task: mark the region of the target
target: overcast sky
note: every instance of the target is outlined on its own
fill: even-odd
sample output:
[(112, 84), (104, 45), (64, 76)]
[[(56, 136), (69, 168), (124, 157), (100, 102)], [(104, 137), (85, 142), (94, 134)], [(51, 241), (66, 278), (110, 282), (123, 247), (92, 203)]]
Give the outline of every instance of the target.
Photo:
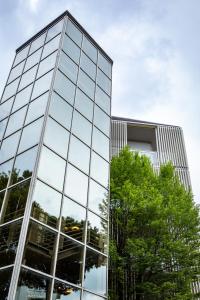
[(110, 56), (114, 60), (113, 77), (113, 95), (112, 114), (115, 115), (181, 126), (183, 128), (190, 170), (195, 201), (200, 203), (200, 190), (199, 177), (200, 161), (199, 157), (200, 145), (199, 133), (200, 127), (200, 35), (200, 0), (168, 0), (164, 1), (158, 0), (103, 0), (99, 1), (91, 0), (9, 0), (5, 1), (0, 0), (0, 58), (1, 62), (0, 83), (0, 94), (4, 85), (17, 47), (65, 10), (69, 10), (74, 16)]

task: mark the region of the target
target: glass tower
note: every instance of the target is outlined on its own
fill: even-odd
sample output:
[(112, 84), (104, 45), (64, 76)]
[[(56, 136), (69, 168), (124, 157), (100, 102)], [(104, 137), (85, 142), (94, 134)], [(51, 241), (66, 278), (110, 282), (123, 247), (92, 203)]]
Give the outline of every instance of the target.
[(18, 49), (1, 99), (0, 108), (0, 289), (1, 299), (31, 300), (36, 299), (102, 300), (107, 298), (108, 228), (108, 199), (111, 86), (112, 61), (106, 54), (69, 13), (65, 12)]

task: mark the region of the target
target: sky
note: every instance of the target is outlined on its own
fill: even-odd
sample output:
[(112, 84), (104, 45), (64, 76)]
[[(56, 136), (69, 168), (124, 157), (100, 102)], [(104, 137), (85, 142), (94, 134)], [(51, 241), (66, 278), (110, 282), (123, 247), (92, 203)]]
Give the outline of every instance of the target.
[(157, 0), (98, 0), (0, 0), (0, 59), (1, 63), (0, 82), (0, 95), (5, 84), (15, 53), (15, 49), (64, 11), (68, 10), (91, 35), (114, 61), (113, 70), (112, 115), (181, 126), (183, 129), (195, 202), (200, 203), (200, 188), (199, 179), (200, 161), (199, 157), (200, 141), (199, 135), (200, 129), (200, 43), (199, 35), (200, 31), (200, 0), (169, 0), (165, 1)]

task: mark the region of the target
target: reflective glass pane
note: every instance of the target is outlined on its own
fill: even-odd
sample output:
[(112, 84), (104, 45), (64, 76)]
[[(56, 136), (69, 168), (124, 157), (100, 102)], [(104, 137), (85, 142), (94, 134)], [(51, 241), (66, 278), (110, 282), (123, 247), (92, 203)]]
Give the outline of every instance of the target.
[(89, 197), (89, 208), (97, 213), (101, 216), (107, 219), (108, 215), (108, 191), (94, 181), (92, 180), (90, 180)]
[(19, 217), (23, 216), (27, 199), (28, 192), (30, 183), (30, 181), (28, 180), (13, 187), (9, 189), (8, 190), (5, 200), (4, 211), (3, 209), (2, 215), (1, 222), (4, 223), (15, 219)]
[(97, 83), (109, 96), (111, 93), (111, 80), (99, 69), (98, 68), (97, 77)]
[(110, 117), (103, 112), (99, 107), (95, 106), (94, 113), (94, 124), (108, 136), (110, 135)]
[(64, 189), (63, 188), (63, 185), (65, 169), (65, 165), (66, 165), (65, 161), (51, 151), (45, 147), (43, 147), (39, 165), (38, 176), (39, 177), (51, 185), (60, 190)]
[(43, 122), (43, 118), (41, 118), (36, 121), (25, 127), (24, 127), (21, 138), (19, 147), (18, 152), (19, 153), (35, 145), (39, 142), (41, 130)]
[(93, 115), (93, 102), (82, 92), (80, 91), (82, 90), (77, 89), (76, 93), (75, 104), (76, 109), (88, 119), (91, 121), (92, 121)]
[(12, 110), (12, 112), (16, 110), (26, 104), (27, 104), (30, 99), (30, 97), (32, 89), (32, 85), (30, 85), (18, 93), (17, 94), (15, 98), (14, 104)]
[(97, 50), (93, 44), (84, 36), (83, 45), (83, 50), (96, 64), (97, 58)]
[(58, 95), (59, 94), (54, 93), (51, 100), (50, 107), (50, 115), (55, 119), (61, 124), (68, 129), (70, 129), (72, 116), (72, 107)]
[(59, 94), (71, 104), (75, 103), (74, 102), (75, 90), (75, 85), (65, 76), (61, 73), (62, 72), (57, 71), (56, 77), (54, 85), (54, 88), (58, 93)]
[(24, 65), (25, 61), (22, 62), (15, 67), (11, 70), (9, 78), (8, 83), (12, 81), (16, 78), (21, 75)]
[(14, 95), (16, 93), (18, 86), (18, 85), (20, 78), (17, 79), (8, 85), (6, 87), (2, 98), (2, 102), (7, 99)]
[[(67, 169), (67, 175), (65, 185), (65, 192), (68, 196), (84, 205), (86, 205), (87, 198), (88, 182), (88, 177), (81, 172), (70, 164), (68, 164)], [(77, 187), (78, 185), (78, 189)]]
[(21, 128), (23, 125), (24, 120), (26, 111), (27, 110), (27, 106), (25, 107), (24, 107), (16, 112), (10, 116), (7, 127), (6, 131), (5, 136), (7, 136)]
[(41, 76), (49, 71), (55, 67), (55, 64), (57, 55), (57, 51), (55, 52), (40, 62), (37, 75), (37, 78)]
[(4, 192), (0, 192), (0, 211), (1, 213), (1, 209), (4, 197), (5, 192), (3, 191)]
[(108, 186), (108, 180), (109, 164), (103, 159), (99, 156), (93, 152), (92, 151), (91, 166), (91, 176), (100, 183), (106, 187)]
[(28, 46), (24, 48), (20, 51), (18, 52), (16, 56), (14, 65), (16, 65), (20, 62), (25, 59), (28, 53), (30, 45), (28, 45)]
[(90, 151), (90, 148), (83, 144), (83, 143), (73, 136), (72, 136), (70, 141), (69, 158), (68, 158), (70, 162), (86, 173), (88, 174), (89, 172)]
[(51, 53), (58, 49), (60, 40), (60, 35), (58, 35), (58, 36), (54, 38), (46, 44), (45, 45), (43, 50), (42, 57), (43, 58), (47, 56)]
[(0, 122), (0, 142), (3, 137), (7, 123), (8, 119), (9, 118), (5, 119), (4, 120)]
[(104, 93), (102, 89), (101, 89), (97, 86), (96, 88), (95, 101), (106, 113), (110, 115), (110, 100), (109, 96), (105, 93)]
[(44, 115), (47, 103), (49, 93), (46, 93), (44, 94), (35, 100), (31, 102), (28, 108), (28, 111), (26, 117), (25, 124), (27, 124), (41, 116)]
[(0, 267), (1, 267), (15, 263), (14, 262), (17, 249), (18, 243), (21, 227), (21, 221), (17, 222), (15, 222), (8, 225), (6, 225), (2, 227), (0, 227), (0, 237), (1, 235), (0, 244)]
[(109, 161), (109, 141), (108, 137), (107, 137), (100, 131), (95, 127), (93, 129), (93, 138), (92, 143), (93, 149), (97, 152), (108, 161)]
[(81, 293), (79, 289), (72, 286), (68, 284), (61, 282), (60, 282), (56, 280), (54, 285), (53, 294), (53, 299), (56, 299), (63, 300), (67, 298), (67, 300), (80, 300), (80, 295)]
[(26, 63), (24, 70), (25, 71), (26, 71), (32, 67), (32, 66), (36, 65), (39, 61), (41, 56), (42, 48), (38, 50), (31, 55), (27, 58)]
[(83, 141), (89, 145), (91, 144), (91, 138), (92, 124), (88, 121), (81, 115), (77, 112), (75, 111), (73, 115), (72, 130), (73, 133)]
[(90, 299), (95, 300), (103, 300), (106, 299), (99, 296), (95, 295), (85, 291), (83, 291), (83, 295), (82, 300), (92, 300)]
[(99, 51), (98, 60), (98, 65), (109, 78), (111, 78), (112, 65)]
[(10, 284), (12, 273), (13, 268), (5, 268), (7, 269), (0, 270), (0, 292), (1, 298), (2, 300), (6, 300), (8, 299), (8, 295)]
[(102, 255), (95, 252), (89, 249), (87, 249), (86, 254), (86, 261), (84, 279), (85, 277), (84, 286), (85, 288), (94, 292), (104, 295), (106, 295), (106, 291), (107, 271), (107, 258)]
[(61, 52), (59, 63), (59, 69), (69, 78), (75, 83), (76, 83), (77, 79), (78, 70), (78, 66), (63, 52)]
[(48, 118), (48, 119), (45, 132), (44, 143), (48, 146), (53, 150), (65, 158), (66, 158), (68, 149), (69, 136), (69, 132), (52, 119), (50, 118)]
[(94, 80), (95, 80), (96, 74), (96, 65), (83, 53), (82, 52), (80, 65), (83, 70)]
[(39, 37), (34, 40), (31, 45), (29, 54), (30, 54), (40, 48), (44, 43), (45, 38), (46, 36), (46, 32)]
[(67, 23), (67, 27), (66, 31), (67, 33), (72, 39), (73, 40), (80, 46), (81, 46), (82, 38), (82, 34), (76, 26), (75, 26), (69, 19)]
[(80, 55), (80, 49), (69, 37), (65, 35), (63, 43), (63, 49), (66, 54), (74, 60), (77, 64), (79, 63)]
[(81, 70), (80, 69), (79, 74), (78, 84), (81, 89), (93, 100), (94, 99), (94, 95), (95, 83)]
[(48, 226), (57, 227), (58, 225), (58, 220), (60, 212), (61, 198), (61, 194), (57, 192), (53, 189), (51, 188), (47, 185), (38, 180), (37, 180), (33, 196), (32, 216), (36, 219), (37, 219), (41, 222), (50, 225)]
[(0, 151), (0, 163), (14, 156), (15, 155), (19, 140), (20, 134), (20, 132), (16, 132), (16, 133), (3, 140)]
[(23, 88), (28, 85), (34, 81), (37, 69), (37, 66), (36, 66), (32, 68), (28, 71), (22, 75), (19, 87), (19, 90)]
[(82, 241), (84, 240), (85, 228), (86, 211), (85, 208), (84, 208), (73, 201), (66, 197), (64, 197), (64, 200), (62, 210), (62, 217), (61, 230), (66, 234), (78, 240)]
[(50, 299), (51, 287), (51, 280), (43, 275), (40, 275), (28, 270), (22, 269), (19, 279), (16, 296), (15, 300), (45, 300)]
[(13, 163), (13, 159), (9, 161), (0, 165), (0, 190), (4, 190), (2, 189), (6, 188), (8, 181), (12, 168)]
[(8, 116), (11, 110), (11, 108), (13, 103), (14, 97), (11, 98), (2, 104), (0, 106), (0, 120), (1, 120)]
[(53, 38), (55, 36), (62, 31), (63, 24), (63, 20), (61, 20), (61, 21), (52, 26), (48, 31), (47, 35), (46, 42)]
[(58, 277), (64, 280), (68, 281), (77, 285), (81, 285), (81, 278), (83, 258), (83, 246), (82, 246), (77, 243), (70, 240), (66, 237), (60, 235), (59, 247), (58, 252), (56, 271), (56, 277)]
[(33, 91), (32, 98), (33, 99), (37, 97), (45, 92), (50, 89), (50, 87), (53, 71), (52, 71), (48, 73), (42, 77), (38, 79), (35, 83)]

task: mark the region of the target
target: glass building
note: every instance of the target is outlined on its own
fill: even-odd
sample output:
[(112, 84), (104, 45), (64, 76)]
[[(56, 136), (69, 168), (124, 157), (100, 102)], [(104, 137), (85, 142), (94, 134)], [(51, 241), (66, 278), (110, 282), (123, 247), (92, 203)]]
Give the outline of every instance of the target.
[(16, 54), (0, 103), (0, 289), (1, 299), (31, 300), (36, 299), (102, 300), (107, 298), (108, 228), (108, 200), (110, 125), (111, 89), (112, 71), (112, 61), (106, 54), (69, 13), (65, 12), (50, 24), (16, 50)]

